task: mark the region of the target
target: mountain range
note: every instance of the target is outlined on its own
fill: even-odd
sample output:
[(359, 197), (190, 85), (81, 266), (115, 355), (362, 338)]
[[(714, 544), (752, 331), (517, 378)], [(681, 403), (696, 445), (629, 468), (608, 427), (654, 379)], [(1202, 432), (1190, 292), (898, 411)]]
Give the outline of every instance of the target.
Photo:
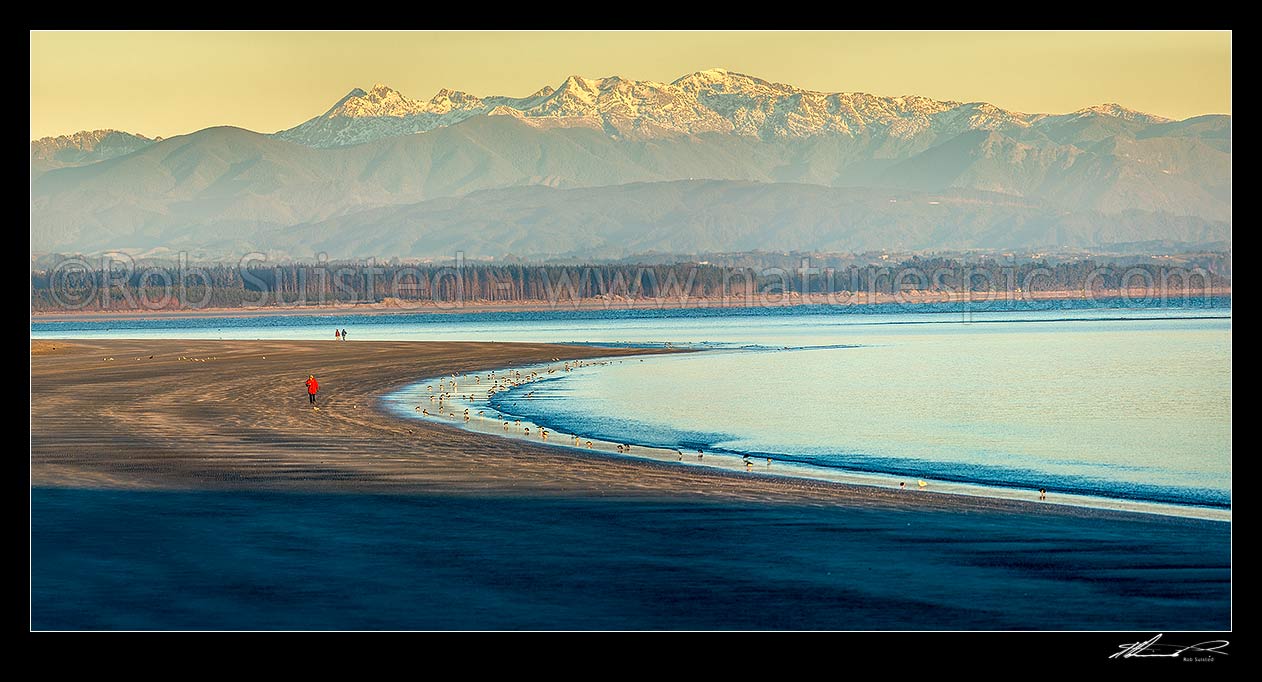
[(827, 93), (810, 91), (715, 68), (686, 75), (669, 84), (612, 77), (596, 79), (570, 76), (557, 88), (546, 86), (527, 98), (484, 97), (443, 89), (428, 101), (412, 100), (380, 83), (367, 92), (355, 88), (328, 111), (276, 136), (314, 147), (333, 147), (447, 127), (476, 115), (514, 117), (535, 128), (581, 127), (604, 131), (614, 137), (648, 139), (708, 133), (727, 133), (769, 139), (835, 134), (856, 138), (867, 136), (924, 143), (969, 130), (1024, 130), (1033, 127), (1052, 129), (1079, 118), (1098, 114), (1139, 126), (1170, 122), (1163, 118), (1108, 104), (1061, 116), (1006, 111), (989, 104), (940, 101), (918, 96), (882, 97), (861, 93)]
[(646, 251), (794, 249), (1098, 247), (1121, 241), (1217, 241), (1229, 239), (1231, 208), (1231, 117), (1213, 114), (1176, 121), (1108, 104), (1066, 114), (1026, 114), (983, 103), (811, 91), (714, 68), (664, 83), (574, 76), (526, 97), (480, 96), (444, 89), (427, 101), (413, 100), (383, 85), (353, 90), (323, 114), (273, 135), (220, 126), (162, 140), (111, 130), (36, 140), (31, 144), (31, 252), (186, 249), (212, 259), (258, 250), (289, 258), (325, 251), (332, 257), (381, 256), (449, 257), (455, 249), (482, 257), (580, 255), (594, 258)]
[(161, 139), (152, 139), (139, 135), (108, 129), (103, 130), (83, 131), (67, 135), (42, 138), (31, 142), (31, 157), (33, 173), (62, 167), (83, 165), (124, 155), (139, 150)]

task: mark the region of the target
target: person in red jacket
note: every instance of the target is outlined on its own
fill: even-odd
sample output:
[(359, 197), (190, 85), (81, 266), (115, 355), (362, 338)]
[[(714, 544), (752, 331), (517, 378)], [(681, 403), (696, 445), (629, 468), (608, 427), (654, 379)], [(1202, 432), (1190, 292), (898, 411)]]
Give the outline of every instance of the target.
[(313, 375), (310, 375), (308, 380), (305, 382), (308, 390), (309, 400), (313, 406), (316, 402), (316, 397), (319, 386), (318, 382)]

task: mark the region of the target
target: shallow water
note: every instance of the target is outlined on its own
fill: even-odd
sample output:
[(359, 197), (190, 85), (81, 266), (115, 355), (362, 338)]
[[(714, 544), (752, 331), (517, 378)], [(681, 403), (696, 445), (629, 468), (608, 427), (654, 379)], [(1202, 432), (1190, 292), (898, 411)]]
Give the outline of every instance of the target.
[(1230, 315), (1230, 297), (1206, 297), (1162, 302), (1119, 299), (930, 304), (829, 305), (727, 309), (706, 308), (519, 312), (358, 314), (353, 312), (292, 315), (113, 320), (33, 321), (31, 327), (32, 338), (149, 338), (296, 339), (333, 341), (333, 329), (347, 328), (353, 340), (404, 340), (587, 343), (643, 343), (686, 342), (731, 345), (825, 345), (837, 326), (899, 325), (1009, 322), (1017, 319), (1052, 323), (1069, 319), (1122, 319), (1222, 317)]
[(739, 455), (856, 472), (1092, 495), (1156, 502), (1227, 507), (1231, 503), (1230, 332), (1227, 320), (1164, 320), (921, 326), (895, 329), (845, 328), (830, 340), (856, 346), (784, 351), (713, 352), (627, 361), (563, 372), (495, 395), (491, 407), (555, 430), (621, 443)]

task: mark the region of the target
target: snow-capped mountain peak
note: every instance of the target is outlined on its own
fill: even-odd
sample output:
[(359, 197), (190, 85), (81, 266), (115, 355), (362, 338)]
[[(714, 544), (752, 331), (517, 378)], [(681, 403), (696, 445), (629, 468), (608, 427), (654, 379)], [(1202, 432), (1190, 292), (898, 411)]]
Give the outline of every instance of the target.
[(422, 103), (407, 98), (395, 90), (383, 84), (376, 83), (369, 91), (365, 92), (357, 88), (326, 114), (325, 117), (338, 116), (353, 118), (376, 117), (401, 117), (423, 112), (425, 109)]
[[(367, 91), (356, 89), (322, 116), (275, 135), (310, 146), (326, 147), (360, 143), (384, 137), (430, 131), (481, 115), (508, 115), (528, 125), (539, 127), (582, 127), (602, 130), (618, 138), (655, 138), (708, 133), (724, 133), (763, 138), (801, 138), (819, 135), (882, 135), (902, 141), (926, 133), (936, 136), (968, 130), (1026, 129), (1049, 117), (1012, 111), (984, 102), (960, 103), (910, 95), (885, 97), (858, 92), (823, 92), (770, 81), (722, 68), (711, 68), (682, 76), (670, 83), (628, 79), (615, 75), (596, 79), (572, 74), (556, 87), (546, 86), (527, 97), (481, 96), (444, 88), (425, 102), (410, 99), (380, 82)], [(1067, 116), (1105, 115), (1149, 124), (1167, 120), (1106, 103)]]
[[(672, 85), (682, 86), (688, 84), (716, 83), (728, 80), (731, 74), (728, 70), (720, 68), (712, 68), (688, 74), (679, 78), (672, 82)], [(733, 74), (740, 77), (743, 74)]]
[(1088, 115), (1093, 114), (1113, 117), (1129, 121), (1145, 123), (1158, 123), (1169, 122), (1171, 119), (1130, 109), (1115, 103), (1104, 103), (1082, 109), (1073, 113), (1080, 115)]
[(461, 91), (442, 88), (430, 99), (426, 106), (426, 111), (435, 114), (445, 114), (455, 110), (469, 110), (478, 109), (480, 114), (484, 106), (483, 101), (477, 97)]
[(111, 129), (101, 129), (51, 137), (45, 137), (31, 142), (31, 159), (45, 164), (50, 167), (94, 162), (128, 154), (161, 140), (161, 137), (151, 139), (145, 136)]
[(369, 93), (357, 87), (351, 90), (324, 113), (322, 117), (326, 118), (340, 115), (348, 101), (357, 100), (364, 97)]
[(588, 92), (595, 92), (599, 91), (600, 87), (606, 79), (590, 79), (577, 75), (570, 75), (559, 89), (576, 88)]

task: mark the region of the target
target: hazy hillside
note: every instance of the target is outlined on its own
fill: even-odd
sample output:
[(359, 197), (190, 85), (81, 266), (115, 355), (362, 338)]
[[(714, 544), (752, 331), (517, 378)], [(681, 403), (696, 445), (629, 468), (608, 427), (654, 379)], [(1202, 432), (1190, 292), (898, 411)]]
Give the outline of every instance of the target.
[(932, 193), (862, 188), (830, 188), (806, 184), (717, 181), (675, 181), (561, 190), (536, 186), (478, 191), (464, 196), (365, 210), (293, 225), (249, 228), (224, 224), (211, 231), (175, 228), (111, 237), (110, 242), (137, 252), (186, 249), (210, 257), (238, 256), (249, 251), (308, 258), (322, 252), (335, 257), (450, 257), (462, 250), (469, 258), (515, 256), (540, 258), (557, 255), (605, 259), (652, 251), (673, 253), (796, 249), (840, 251), (1050, 247), (1087, 247), (1149, 240), (1155, 234), (1179, 242), (1203, 242), (1229, 239), (1227, 223), (1137, 211), (1109, 216), (1098, 212), (1061, 212), (1043, 204), (996, 194), (967, 191)]
[(320, 252), (367, 256), (451, 257), (458, 249), (473, 257), (561, 255), (610, 258), (652, 251), (671, 253), (808, 249), (839, 251), (1047, 247), (1082, 247), (1138, 241), (1159, 233), (1175, 241), (1198, 242), (1228, 239), (1227, 223), (1135, 211), (1107, 216), (1097, 212), (1063, 213), (1041, 204), (999, 195), (964, 191), (928, 194), (905, 191), (823, 187), (789, 183), (766, 184), (720, 181), (679, 181), (564, 190), (536, 187), (481, 191), (464, 197), (366, 211), (288, 230), (268, 245), (285, 252), (308, 256)]

